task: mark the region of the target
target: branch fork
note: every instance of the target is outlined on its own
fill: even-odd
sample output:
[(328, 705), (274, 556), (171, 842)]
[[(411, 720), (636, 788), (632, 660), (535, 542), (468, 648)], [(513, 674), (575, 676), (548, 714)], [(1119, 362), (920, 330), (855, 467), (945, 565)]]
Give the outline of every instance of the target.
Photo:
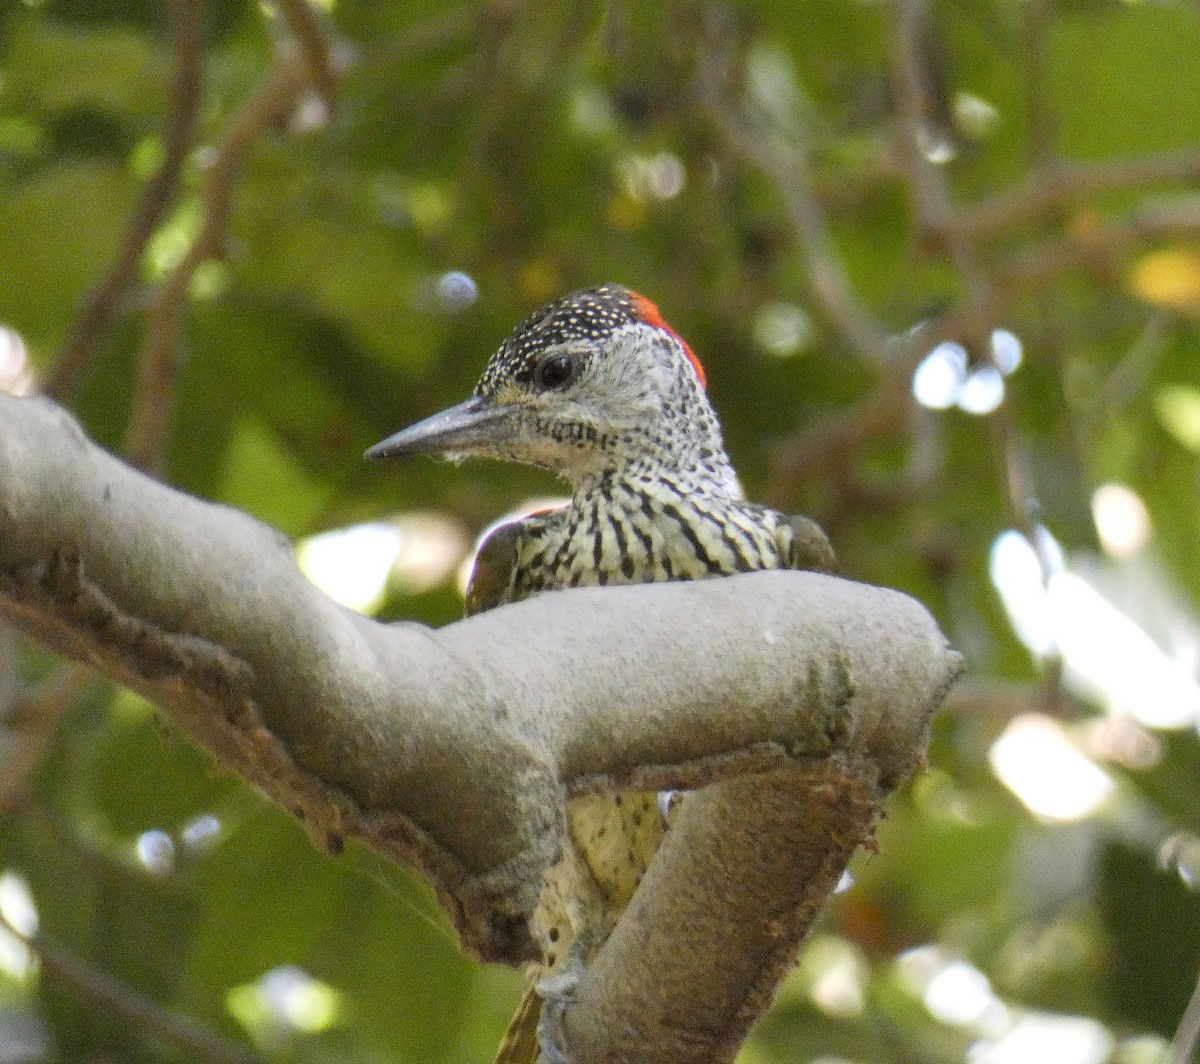
[(349, 836), (420, 869), (434, 884), (468, 951), (485, 960), (519, 964), (535, 954), (526, 923), (563, 837), (569, 799), (596, 790), (692, 789), (627, 912), (582, 978), (564, 1018), (569, 1051), (578, 1062), (731, 1060), (753, 1019), (761, 1012), (855, 848), (869, 838), (887, 794), (920, 764), (931, 715), (961, 666), (926, 610), (903, 594), (814, 573), (773, 571), (711, 581), (551, 593), (434, 631), (415, 624), (383, 625), (335, 605), (301, 575), (286, 540), (240, 511), (190, 498), (138, 472), (90, 443), (69, 416), (46, 400), (0, 397), (0, 614), (64, 655), (91, 665), (150, 698), (217, 759), (304, 820), (318, 843), (335, 853)]

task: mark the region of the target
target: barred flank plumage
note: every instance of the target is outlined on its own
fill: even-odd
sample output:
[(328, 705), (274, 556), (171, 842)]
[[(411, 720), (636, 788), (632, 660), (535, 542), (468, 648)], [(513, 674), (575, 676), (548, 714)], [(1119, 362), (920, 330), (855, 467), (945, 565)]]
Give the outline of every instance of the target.
[(507, 586), (495, 604), (523, 599), (542, 590), (582, 586), (601, 586), (701, 578), (789, 566), (794, 535), (790, 521), (773, 511), (735, 499), (688, 492), (666, 479), (653, 483), (604, 485), (603, 490), (582, 498), (576, 496), (568, 507), (521, 521)]

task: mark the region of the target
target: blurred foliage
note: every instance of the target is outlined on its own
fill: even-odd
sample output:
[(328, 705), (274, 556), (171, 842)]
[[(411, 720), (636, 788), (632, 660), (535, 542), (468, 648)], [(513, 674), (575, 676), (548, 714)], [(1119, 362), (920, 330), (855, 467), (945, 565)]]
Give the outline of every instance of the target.
[[(1195, 858), (1200, 760), (1195, 731), (1136, 731), (1149, 758), (1094, 755), (1118, 783), (1110, 802), (1069, 824), (1036, 818), (994, 775), (987, 754), (1012, 717), (1038, 707), (1065, 718), (1077, 738), (1107, 719), (1101, 705), (1053, 697), (1053, 664), (1036, 661), (1016, 638), (989, 578), (989, 548), (1028, 502), (1072, 558), (1100, 555), (1090, 501), (1099, 484), (1119, 481), (1145, 500), (1154, 533), (1139, 561), (1171, 605), (1174, 635), (1196, 646), (1200, 534), (1200, 244), (1159, 231), (1085, 270), (1064, 270), (1008, 296), (1002, 321), (1026, 352), (999, 415), (926, 410), (861, 357), (810, 288), (780, 188), (727, 145), (692, 90), (710, 14), (694, 3), (327, 0), (313, 7), (344, 65), (331, 116), (313, 98), (255, 140), (235, 185), (226, 256), (193, 281), (165, 475), (182, 489), (244, 508), (296, 538), (416, 510), (439, 513), (473, 535), (523, 499), (560, 490), (544, 473), (490, 466), (367, 467), (361, 451), (396, 428), (465, 397), (492, 349), (532, 306), (571, 289), (613, 279), (650, 294), (703, 359), (729, 445), (750, 495), (825, 522), (849, 576), (906, 590), (928, 604), (970, 663), (970, 692), (937, 718), (930, 772), (897, 795), (879, 833), (881, 855), (861, 858), (742, 1060), (954, 1061), (1025, 1014), (1087, 1016), (1112, 1037), (1095, 1056), (1033, 1058), (1139, 1062), (1172, 1035), (1200, 966), (1200, 905), (1191, 864), (1159, 859), (1167, 839)], [(127, 988), (282, 1060), (457, 1062), (487, 1059), (520, 992), (522, 976), (469, 963), (421, 882), (354, 846), (336, 859), (318, 854), (294, 823), (171, 734), (130, 694), (94, 685), (72, 703), (23, 805), (0, 822), (0, 870), (28, 884), (46, 936)], [(163, 6), (150, 0), (11, 0), (0, 8), (0, 322), (19, 335), (37, 374), (48, 375), (86, 290), (114, 261), (134, 202), (161, 155), (174, 59)], [(1196, 86), (1200, 12), (1192, 2), (938, 0), (924, 45), (941, 166), (959, 203), (970, 205), (1022, 182), (1051, 152), (1087, 161), (1200, 147)], [(896, 163), (888, 4), (861, 0), (758, 1), (724, 11), (745, 75), (764, 107), (804, 138), (836, 255), (865, 306), (898, 336), (961, 299), (963, 278), (915, 229), (912, 193)], [(0, 968), (0, 1060), (184, 1060), (130, 1021), (12, 963)], [(269, 4), (214, 0), (204, 5), (201, 145), (214, 142), (269, 69), (283, 22)], [(985, 269), (998, 269), (1049, 238), (1087, 235), (1147, 204), (1195, 209), (1194, 191), (1131, 184), (1011, 225), (979, 246)], [(73, 404), (93, 438), (119, 448), (129, 411), (146, 301), (134, 291)], [(203, 154), (186, 166), (180, 200), (142, 256), (141, 280), (155, 284), (196, 234)], [(456, 619), (462, 601), (449, 575), (430, 588), (392, 581), (379, 613), (440, 624)], [(307, 1030), (268, 994), (297, 968), (318, 980)], [(946, 971), (986, 976), (986, 993), (939, 1005), (932, 979)], [(56, 667), (43, 653), (23, 647), (13, 667), (31, 685)], [(1142, 594), (1138, 619), (1152, 628), (1166, 608)], [(883, 430), (866, 428), (871, 395), (889, 415)], [(1009, 476), (1015, 455), (1028, 479), (1015, 493)]]

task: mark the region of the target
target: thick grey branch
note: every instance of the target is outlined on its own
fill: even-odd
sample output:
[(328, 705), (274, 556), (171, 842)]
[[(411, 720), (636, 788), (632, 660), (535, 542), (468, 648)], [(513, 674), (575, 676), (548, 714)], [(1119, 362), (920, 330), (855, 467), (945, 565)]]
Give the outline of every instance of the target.
[[(187, 497), (126, 466), (90, 443), (67, 415), (46, 401), (0, 397), (0, 613), (66, 655), (94, 665), (154, 700), (219, 759), (307, 821), (316, 839), (335, 851), (348, 834), (421, 869), (432, 880), (472, 953), (512, 963), (532, 955), (526, 921), (561, 840), (568, 796), (600, 788), (708, 788), (689, 798), (628, 915), (587, 974), (566, 1029), (582, 1060), (656, 1057), (649, 1046), (664, 1025), (677, 1035), (672, 1060), (725, 1058), (757, 1013), (853, 848), (868, 835), (883, 798), (922, 757), (928, 718), (957, 672), (958, 660), (923, 607), (899, 593), (811, 573), (764, 573), (715, 581), (549, 594), (434, 631), (414, 624), (383, 625), (335, 606), (299, 574), (288, 542), (239, 511)], [(623, 1025), (602, 1025), (612, 1003), (626, 1002)]]

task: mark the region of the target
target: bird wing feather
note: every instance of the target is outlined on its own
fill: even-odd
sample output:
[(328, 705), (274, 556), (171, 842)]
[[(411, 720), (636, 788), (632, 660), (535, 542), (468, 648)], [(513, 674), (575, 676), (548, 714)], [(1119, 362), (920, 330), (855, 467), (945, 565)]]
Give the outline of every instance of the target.
[(522, 522), (515, 521), (498, 526), (486, 537), (477, 551), (466, 595), (466, 616), (470, 617), (511, 601)]
[(836, 557), (825, 533), (817, 523), (806, 517), (799, 515), (780, 515), (785, 526), (791, 530), (790, 547), (787, 553), (788, 569), (799, 569), (833, 573), (837, 571)]

